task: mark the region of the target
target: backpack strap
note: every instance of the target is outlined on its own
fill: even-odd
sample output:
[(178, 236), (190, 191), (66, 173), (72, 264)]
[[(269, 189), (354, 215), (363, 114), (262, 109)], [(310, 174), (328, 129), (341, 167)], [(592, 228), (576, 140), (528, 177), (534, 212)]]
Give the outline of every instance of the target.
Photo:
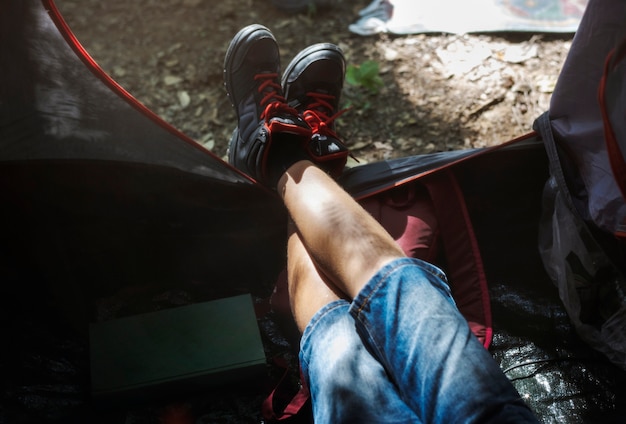
[(490, 301), (486, 277), (479, 247), (463, 194), (453, 171), (449, 168), (426, 176), (420, 180), (427, 188), (433, 203), (438, 221), (438, 227), (445, 255), (446, 269), (454, 299), (460, 311), (468, 322), (472, 331), (479, 339), (487, 349), (490, 345), (493, 334)]
[(262, 414), (265, 420), (272, 422), (289, 420), (299, 415), (309, 403), (310, 397), (310, 393), (305, 380), (300, 369), (300, 387), (296, 393), (291, 395), (288, 402), (284, 407), (280, 408), (276, 406), (278, 397), (285, 397), (286, 393), (282, 393), (289, 391), (288, 387), (287, 380), (291, 373), (286, 361), (282, 364), (280, 360), (276, 360), (277, 363), (285, 368), (285, 372), (276, 386), (263, 402), (262, 407)]

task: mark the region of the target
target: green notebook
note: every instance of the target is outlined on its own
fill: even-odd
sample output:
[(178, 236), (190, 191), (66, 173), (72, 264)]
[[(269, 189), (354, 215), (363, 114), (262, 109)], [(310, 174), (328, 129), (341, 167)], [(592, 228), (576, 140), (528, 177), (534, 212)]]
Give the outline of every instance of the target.
[(209, 389), (261, 375), (265, 370), (265, 356), (250, 295), (243, 295), (234, 297), (196, 304), (92, 324), (90, 331), (91, 377), (93, 399), (105, 402), (128, 402), (149, 400), (158, 397), (176, 395), (186, 392)]

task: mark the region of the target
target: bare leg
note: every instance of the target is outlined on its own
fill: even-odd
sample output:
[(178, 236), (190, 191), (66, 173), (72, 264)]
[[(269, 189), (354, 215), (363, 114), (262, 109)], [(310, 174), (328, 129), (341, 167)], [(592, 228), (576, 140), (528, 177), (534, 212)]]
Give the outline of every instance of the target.
[(393, 259), (405, 256), (402, 250), (380, 224), (331, 178), (309, 161), (300, 161), (290, 167), (278, 182), (278, 190), (297, 228), (297, 232), (313, 262), (326, 277), (350, 298), (354, 298), (359, 291), (379, 269)]
[(299, 237), (292, 222), (290, 222), (288, 245), (288, 285), (290, 305), (297, 326), (301, 333), (316, 312), (328, 303), (346, 296), (340, 292), (320, 274)]

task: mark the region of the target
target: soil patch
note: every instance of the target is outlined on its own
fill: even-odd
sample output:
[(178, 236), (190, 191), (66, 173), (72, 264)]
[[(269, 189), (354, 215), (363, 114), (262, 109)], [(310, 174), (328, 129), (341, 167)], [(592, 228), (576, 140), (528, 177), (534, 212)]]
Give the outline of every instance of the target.
[(382, 35), (363, 37), (350, 33), (347, 29), (367, 3), (339, 2), (332, 8), (293, 15), (279, 10), (268, 1), (250, 0), (231, 2), (188, 0), (140, 0), (130, 3), (120, 0), (58, 0), (58, 6), (79, 40), (102, 68), (130, 93), (164, 119), (221, 157), (225, 155), (228, 142), (236, 121), (223, 87), (223, 60), (229, 41), (239, 29), (251, 23), (262, 23), (272, 30), (280, 44), (283, 66), (304, 47), (317, 42), (334, 42), (344, 50), (349, 66), (358, 66), (369, 60), (377, 62), (384, 86), (374, 94), (362, 87), (346, 85), (341, 105), (353, 107), (337, 123), (337, 130), (362, 163), (388, 158), (440, 151), (495, 145), (530, 131), (534, 119), (548, 108), (550, 96), (571, 42), (572, 35), (540, 35), (523, 33), (455, 35), (445, 34), (400, 36)]

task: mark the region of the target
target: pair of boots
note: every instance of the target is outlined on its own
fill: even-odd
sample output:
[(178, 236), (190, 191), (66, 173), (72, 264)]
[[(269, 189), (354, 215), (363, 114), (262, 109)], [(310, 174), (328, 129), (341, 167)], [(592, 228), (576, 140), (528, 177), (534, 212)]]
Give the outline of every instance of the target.
[(238, 32), (231, 42), (226, 54), (224, 68), (224, 77), (226, 89), (238, 118), (238, 126), (233, 133), (228, 150), (229, 163), (270, 188), (275, 188), (279, 178), (288, 167), (299, 160), (310, 160), (334, 177), (339, 176), (346, 163), (349, 152), (334, 130), (334, 121), (342, 112), (336, 113), (345, 75), (345, 59), (339, 47), (329, 43), (316, 44), (301, 51), (287, 66), (281, 80), (280, 58), (278, 45), (272, 33), (264, 26), (256, 24), (244, 28)]

